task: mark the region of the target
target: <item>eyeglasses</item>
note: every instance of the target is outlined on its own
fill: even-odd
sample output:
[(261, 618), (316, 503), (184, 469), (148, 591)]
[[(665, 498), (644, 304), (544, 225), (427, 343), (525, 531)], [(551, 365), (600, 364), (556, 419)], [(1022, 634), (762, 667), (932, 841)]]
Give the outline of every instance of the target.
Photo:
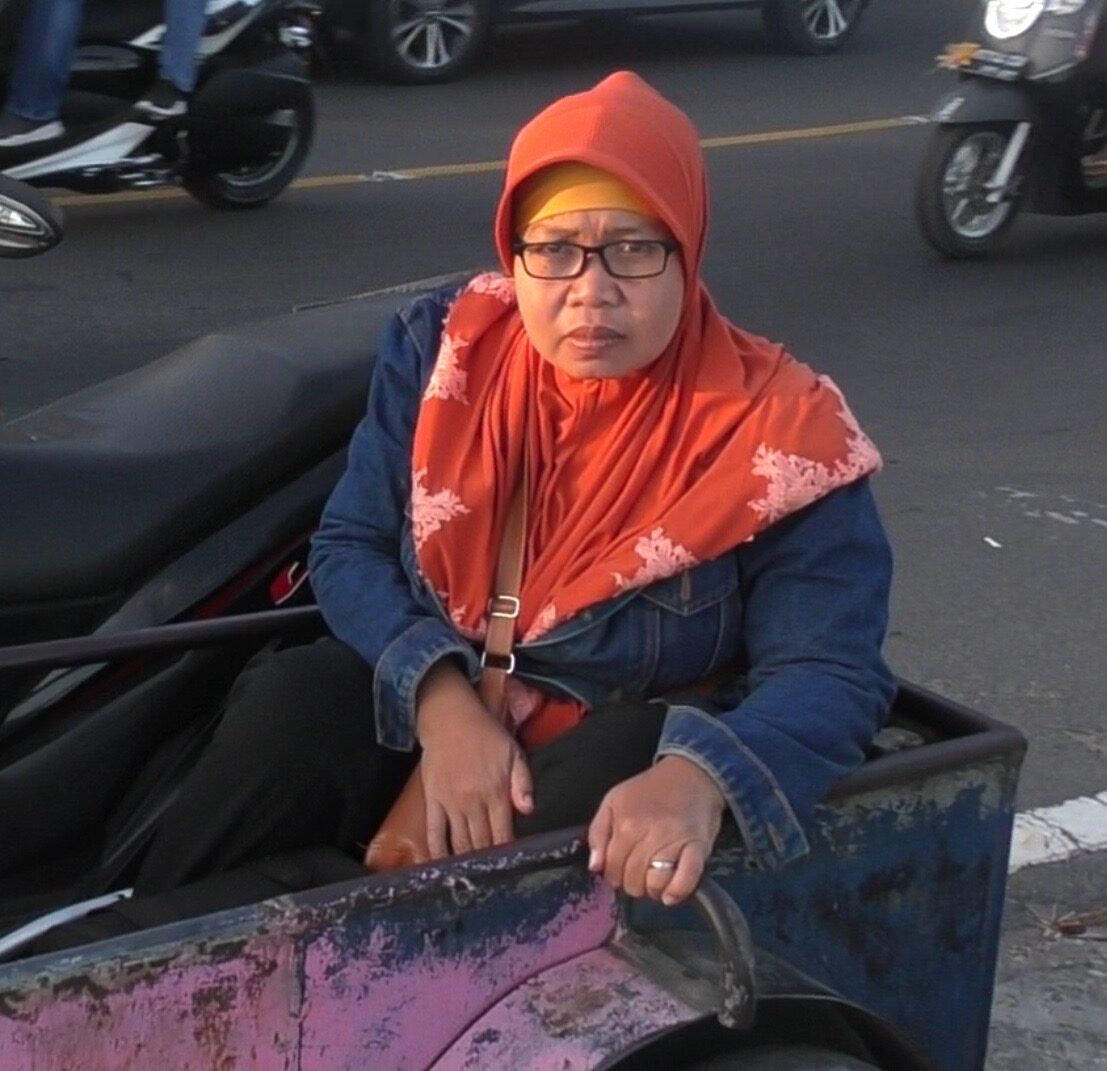
[(518, 240), (513, 243), (513, 252), (521, 258), (524, 269), (528, 275), (538, 279), (559, 280), (573, 279), (584, 273), (589, 255), (598, 255), (603, 266), (609, 275), (615, 278), (643, 278), (657, 276), (664, 272), (671, 254), (679, 248), (679, 243), (672, 240), (646, 239), (623, 239), (598, 245), (590, 246), (568, 241), (526, 242)]

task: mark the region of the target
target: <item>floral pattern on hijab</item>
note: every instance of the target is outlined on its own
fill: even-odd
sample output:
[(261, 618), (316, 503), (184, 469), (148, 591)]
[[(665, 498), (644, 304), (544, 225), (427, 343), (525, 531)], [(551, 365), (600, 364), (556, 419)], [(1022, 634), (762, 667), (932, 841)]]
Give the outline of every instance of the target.
[[(519, 630), (524, 640), (534, 640), (586, 608), (724, 554), (779, 520), (881, 466), (878, 451), (861, 430), (837, 388), (774, 344), (735, 327), (719, 314), (699, 275), (707, 221), (706, 182), (697, 134), (687, 117), (635, 75), (621, 71), (588, 91), (556, 101), (520, 131), (511, 150), (494, 236), (504, 270), (511, 269), (512, 194), (527, 177), (555, 162), (579, 161), (608, 170), (649, 204), (680, 244), (686, 281), (681, 320), (670, 344), (649, 367), (618, 379), (574, 380), (540, 356), (525, 334), (508, 275), (484, 273), (466, 285), (447, 315), (435, 366), (420, 407), (414, 435), (412, 517), (419, 566), (463, 635), (482, 636), (508, 507), (526, 465), (529, 517)], [(514, 686), (511, 706), (518, 721), (538, 718), (548, 702)]]

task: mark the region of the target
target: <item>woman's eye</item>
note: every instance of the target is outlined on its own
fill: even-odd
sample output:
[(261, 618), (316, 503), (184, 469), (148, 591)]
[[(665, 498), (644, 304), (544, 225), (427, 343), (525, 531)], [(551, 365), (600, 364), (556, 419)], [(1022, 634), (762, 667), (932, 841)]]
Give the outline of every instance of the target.
[(544, 243), (537, 243), (532, 247), (536, 253), (542, 256), (556, 256), (563, 255), (567, 252), (569, 247), (563, 242), (548, 242)]
[(619, 243), (617, 250), (620, 255), (632, 257), (641, 256), (651, 252), (654, 243), (644, 240), (630, 240)]

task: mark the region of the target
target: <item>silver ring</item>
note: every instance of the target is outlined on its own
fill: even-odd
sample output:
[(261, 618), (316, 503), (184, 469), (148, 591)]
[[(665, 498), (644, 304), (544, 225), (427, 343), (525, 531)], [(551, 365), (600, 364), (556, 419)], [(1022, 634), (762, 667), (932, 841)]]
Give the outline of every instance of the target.
[(659, 859), (652, 859), (648, 865), (650, 869), (661, 871), (671, 871), (676, 869), (676, 863), (671, 861)]

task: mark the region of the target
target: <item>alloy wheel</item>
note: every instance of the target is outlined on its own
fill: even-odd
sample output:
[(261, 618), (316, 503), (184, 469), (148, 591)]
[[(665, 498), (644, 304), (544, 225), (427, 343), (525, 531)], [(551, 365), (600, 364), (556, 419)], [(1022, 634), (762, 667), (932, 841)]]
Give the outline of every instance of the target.
[(848, 32), (864, 0), (808, 0), (803, 9), (803, 20), (813, 39), (830, 43)]
[(273, 124), (287, 126), (288, 136), (281, 150), (273, 153), (263, 162), (231, 171), (220, 173), (220, 177), (230, 186), (246, 189), (267, 182), (282, 171), (297, 154), (301, 143), (300, 131), (295, 113), (288, 108), (275, 113), (270, 117)]
[(422, 70), (433, 70), (447, 66), (468, 48), (478, 25), (478, 12), (475, 4), (469, 0), (391, 0), (389, 7), (389, 34), (393, 49), (402, 63), (409, 67)]
[(1007, 140), (998, 132), (989, 130), (971, 134), (962, 141), (951, 155), (942, 177), (942, 195), (944, 210), (952, 230), (964, 239), (979, 239), (991, 234), (1002, 224), (1011, 210), (1011, 200), (988, 201), (986, 182), (994, 174), (1003, 154)]

